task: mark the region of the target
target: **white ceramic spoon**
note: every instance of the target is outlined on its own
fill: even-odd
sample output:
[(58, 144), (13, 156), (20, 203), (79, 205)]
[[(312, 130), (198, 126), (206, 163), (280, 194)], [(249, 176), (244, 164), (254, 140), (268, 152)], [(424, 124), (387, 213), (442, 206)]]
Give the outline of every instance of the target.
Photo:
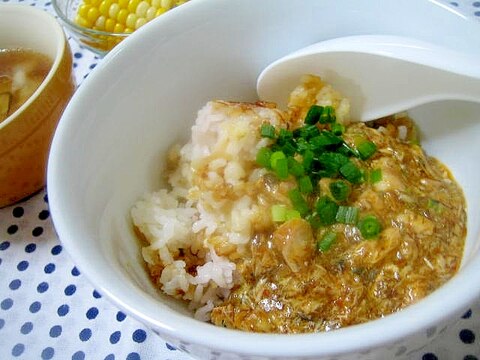
[(410, 38), (381, 35), (361, 35), (323, 41), (299, 50), (274, 62), (264, 69), (257, 79), (257, 92), (261, 100), (276, 102), (281, 107), (285, 107), (290, 93), (299, 82), (303, 74), (317, 74), (350, 100), (352, 120), (368, 121), (410, 109), (416, 106), (440, 100), (462, 100), (480, 102), (480, 59), (432, 44)]

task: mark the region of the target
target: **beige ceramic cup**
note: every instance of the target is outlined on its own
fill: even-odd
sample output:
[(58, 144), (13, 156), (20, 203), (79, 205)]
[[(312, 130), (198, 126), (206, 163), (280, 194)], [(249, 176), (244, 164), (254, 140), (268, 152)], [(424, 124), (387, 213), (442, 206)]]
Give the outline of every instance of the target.
[(55, 18), (44, 11), (25, 5), (0, 5), (0, 49), (25, 48), (45, 54), (52, 59), (53, 64), (46, 78), (37, 90), (23, 105), (0, 124), (0, 207), (12, 204), (41, 189), (45, 184), (47, 159), (50, 146), (56, 126), (65, 107), (73, 94), (75, 87), (72, 68), (72, 56), (71, 51), (62, 28)]

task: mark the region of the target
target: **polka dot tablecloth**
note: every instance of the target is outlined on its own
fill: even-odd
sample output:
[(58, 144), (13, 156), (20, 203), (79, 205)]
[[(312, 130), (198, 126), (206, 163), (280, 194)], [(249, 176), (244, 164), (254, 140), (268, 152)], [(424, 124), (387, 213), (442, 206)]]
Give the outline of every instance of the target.
[[(0, 359), (70, 359), (74, 360), (93, 359), (113, 360), (118, 359), (134, 360), (138, 359), (189, 360), (189, 356), (177, 350), (134, 319), (129, 317), (101, 296), (83, 276), (62, 248), (51, 222), (46, 192), (42, 191), (22, 202), (0, 210)], [(457, 324), (411, 358), (425, 360), (480, 360), (480, 298), (459, 320)], [(74, 57), (74, 66), (77, 85), (82, 82), (101, 60), (88, 50), (80, 48), (73, 39), (69, 39)], [(446, 1), (445, 4), (480, 20), (480, 1)], [(0, 2), (22, 3), (26, 6), (36, 6), (53, 13), (51, 3), (44, 0), (0, 0)]]

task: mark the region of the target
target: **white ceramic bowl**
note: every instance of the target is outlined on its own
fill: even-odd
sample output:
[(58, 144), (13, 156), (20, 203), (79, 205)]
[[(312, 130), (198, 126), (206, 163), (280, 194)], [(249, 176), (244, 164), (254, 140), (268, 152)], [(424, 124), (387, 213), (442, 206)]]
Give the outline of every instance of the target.
[(451, 169), (464, 189), (468, 203), (468, 235), (462, 267), (457, 275), (444, 286), (420, 302), (400, 312), (375, 321), (326, 333), (299, 335), (267, 335), (233, 331), (196, 321), (184, 307), (160, 294), (153, 288), (143, 267), (139, 247), (129, 219), (129, 209), (142, 194), (159, 188), (165, 150), (174, 143), (186, 140), (197, 110), (209, 99), (256, 100), (255, 85), (257, 75), (270, 62), (298, 48), (328, 38), (366, 33), (404, 35), (440, 44), (480, 58), (480, 26), (434, 1), (404, 0), (359, 1), (355, 0), (304, 0), (296, 2), (289, 0), (233, 0), (229, 1), (195, 0), (141, 28), (112, 51), (80, 87), (66, 110), (55, 135), (49, 161), (48, 188), (52, 217), (61, 240), (77, 265), (98, 290), (126, 312), (146, 324), (175, 346), (197, 357), (223, 359), (360, 359), (409, 357), (409, 353), (425, 345), (480, 297), (480, 282), (476, 280), (480, 271), (480, 187), (480, 171), (477, 163), (480, 150), (480, 107), (474, 104), (451, 102), (420, 107), (411, 112), (424, 136), (423, 143), (429, 152), (443, 160)]

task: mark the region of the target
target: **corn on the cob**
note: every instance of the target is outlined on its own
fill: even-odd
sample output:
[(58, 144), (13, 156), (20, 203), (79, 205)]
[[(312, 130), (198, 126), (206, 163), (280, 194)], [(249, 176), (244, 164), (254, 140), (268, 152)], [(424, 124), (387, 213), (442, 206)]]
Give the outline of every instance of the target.
[(96, 30), (118, 33), (130, 33), (142, 26), (149, 21), (169, 10), (174, 7), (184, 3), (189, 0), (83, 0), (83, 2), (78, 8), (75, 22), (80, 26)]

